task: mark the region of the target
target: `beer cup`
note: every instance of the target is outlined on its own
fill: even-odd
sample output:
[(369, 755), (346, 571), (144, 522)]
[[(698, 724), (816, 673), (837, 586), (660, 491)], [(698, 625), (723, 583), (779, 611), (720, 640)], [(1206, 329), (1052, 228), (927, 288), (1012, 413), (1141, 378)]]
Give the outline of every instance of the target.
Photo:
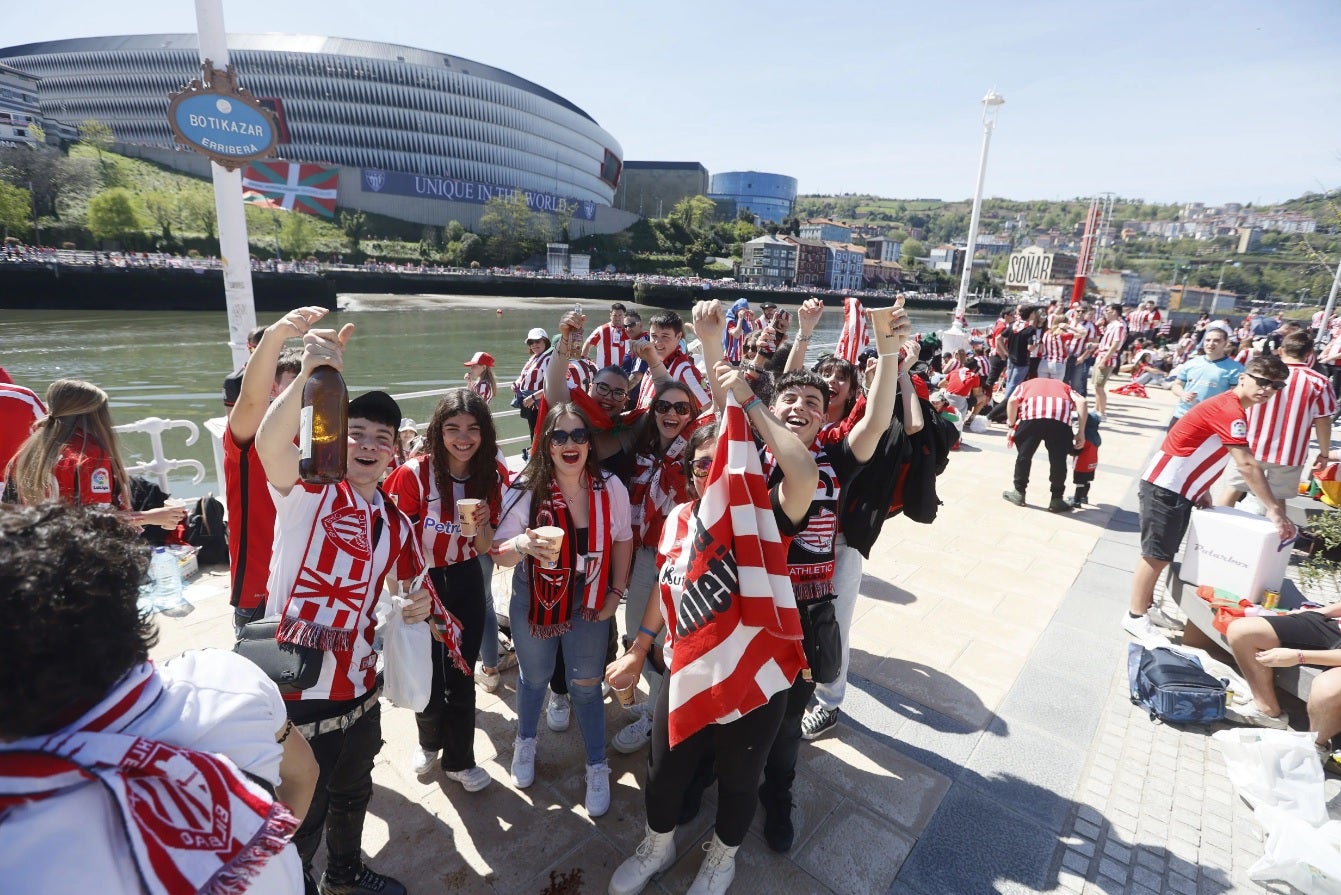
[[(541, 526), (532, 530), (535, 534), (553, 543), (561, 550), (564, 536), (564, 529), (554, 526)], [(553, 562), (543, 564), (547, 568), (556, 568), (558, 564), (557, 559)]]
[(894, 333), (894, 324), (893, 315), (895, 307), (873, 309), (869, 311), (876, 341), (878, 353), (883, 356), (897, 354), (902, 345), (901, 341)]
[(457, 521), (462, 536), (473, 537), (477, 534), (474, 518), (475, 511), (482, 501), (478, 499), (464, 498), (456, 501)]

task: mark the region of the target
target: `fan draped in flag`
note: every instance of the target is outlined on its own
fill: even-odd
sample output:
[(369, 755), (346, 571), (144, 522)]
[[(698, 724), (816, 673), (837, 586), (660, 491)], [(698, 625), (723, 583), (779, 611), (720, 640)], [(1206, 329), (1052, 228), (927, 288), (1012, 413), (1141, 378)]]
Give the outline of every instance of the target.
[(280, 161), (251, 162), (244, 170), (242, 180), (244, 202), (274, 209), (295, 210), (326, 218), (334, 218), (338, 189), (338, 169), (315, 164), (304, 164)]
[(870, 345), (871, 340), (868, 321), (861, 302), (856, 298), (844, 297), (842, 329), (835, 352), (836, 356), (855, 365), (862, 350)]
[(662, 572), (681, 579), (683, 587), (675, 618), (670, 618), (672, 650), (669, 689), (668, 735), (671, 748), (709, 724), (730, 722), (767, 703), (773, 695), (788, 688), (805, 665), (800, 618), (787, 569), (786, 547), (777, 527), (759, 457), (744, 413), (733, 395), (728, 397), (715, 456), (698, 504), (682, 504), (667, 521), (659, 550), (674, 567)]

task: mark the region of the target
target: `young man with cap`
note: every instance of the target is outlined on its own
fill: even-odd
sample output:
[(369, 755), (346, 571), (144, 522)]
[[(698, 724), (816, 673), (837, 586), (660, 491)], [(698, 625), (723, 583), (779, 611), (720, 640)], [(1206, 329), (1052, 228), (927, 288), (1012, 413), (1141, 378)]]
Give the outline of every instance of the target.
[[(342, 368), (343, 350), (354, 328), (348, 323), (339, 331), (309, 329), (305, 335), (301, 372), (268, 408), (255, 440), (275, 500), (276, 536), (268, 593), (268, 615), (279, 617), (277, 640), (319, 650), (322, 672), (313, 687), (284, 694), (289, 718), (310, 742), (320, 771), (311, 807), (294, 839), (308, 877), (324, 829), (329, 859), (318, 890), (324, 895), (404, 895), (405, 886), (366, 867), (360, 857), (362, 830), (372, 790), (371, 770), (382, 743), (376, 652), (374, 648), (374, 610), (388, 572), (400, 580), (414, 579), (424, 571), (424, 562), (412, 524), (382, 493), (378, 485), (391, 460), (402, 411), (386, 392), (372, 391), (348, 402), (348, 470), (344, 481), (316, 486), (299, 480), (300, 399), (307, 379), (318, 365)], [(402, 617), (410, 624), (425, 622), (430, 616), (430, 592), (422, 588), (411, 593)]]
[(1190, 523), (1193, 506), (1210, 507), (1210, 488), (1231, 457), (1249, 488), (1266, 506), (1266, 516), (1276, 525), (1282, 544), (1295, 536), (1295, 526), (1286, 516), (1285, 503), (1273, 496), (1260, 464), (1249, 448), (1247, 410), (1266, 401), (1283, 387), (1288, 371), (1278, 357), (1264, 356), (1251, 361), (1233, 389), (1196, 405), (1171, 428), (1141, 477), (1138, 494), (1140, 511), (1141, 553), (1133, 578), (1129, 611), (1123, 622), (1124, 629), (1135, 638), (1143, 639), (1180, 626), (1152, 604), (1156, 581), (1175, 556)]

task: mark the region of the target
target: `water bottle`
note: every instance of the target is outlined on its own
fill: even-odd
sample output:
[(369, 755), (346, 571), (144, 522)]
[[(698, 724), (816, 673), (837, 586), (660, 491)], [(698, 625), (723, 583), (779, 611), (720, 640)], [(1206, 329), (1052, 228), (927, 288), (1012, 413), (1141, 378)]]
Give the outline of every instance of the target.
[(164, 547), (155, 547), (149, 567), (149, 582), (146, 595), (150, 611), (162, 611), (177, 608), (186, 602), (183, 596), (183, 585), (177, 558)]

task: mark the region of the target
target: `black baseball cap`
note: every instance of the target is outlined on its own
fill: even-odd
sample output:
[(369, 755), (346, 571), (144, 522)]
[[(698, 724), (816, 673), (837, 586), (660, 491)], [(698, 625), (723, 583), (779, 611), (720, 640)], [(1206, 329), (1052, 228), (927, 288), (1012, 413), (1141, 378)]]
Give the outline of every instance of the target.
[(401, 409), (396, 401), (385, 391), (370, 391), (350, 401), (348, 407), (348, 416), (352, 419), (357, 418), (380, 424), (384, 424), (396, 432), (402, 419)]

